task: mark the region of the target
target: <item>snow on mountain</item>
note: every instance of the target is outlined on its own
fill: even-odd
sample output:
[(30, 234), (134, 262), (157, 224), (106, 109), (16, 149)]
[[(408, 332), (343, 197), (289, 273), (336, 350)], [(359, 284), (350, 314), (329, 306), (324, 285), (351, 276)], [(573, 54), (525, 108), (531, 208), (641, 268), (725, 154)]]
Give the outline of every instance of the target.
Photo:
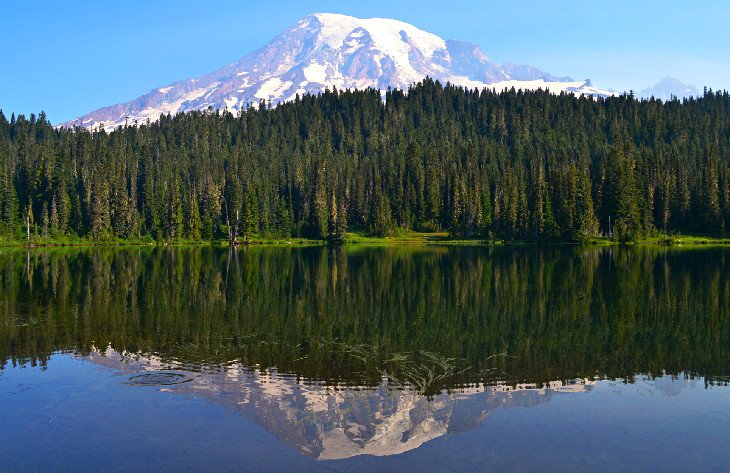
[(664, 101), (671, 100), (673, 96), (680, 99), (692, 96), (693, 98), (702, 95), (695, 85), (681, 83), (683, 82), (673, 77), (665, 77), (652, 87), (644, 89), (638, 93), (639, 97), (648, 99), (653, 97)]
[(62, 126), (103, 127), (110, 130), (120, 125), (157, 120), (161, 114), (212, 108), (227, 109), (233, 113), (264, 100), (273, 104), (292, 100), (298, 95), (320, 93), (327, 87), (385, 90), (389, 87), (404, 89), (428, 76), (440, 81), (471, 88), (487, 88), (499, 90), (513, 87), (517, 89), (547, 89), (557, 94), (562, 91), (595, 96), (607, 96), (615, 93), (593, 87), (590, 81), (575, 81), (567, 77), (556, 77), (530, 66), (492, 63), (478, 46), (464, 41), (446, 40), (401, 21), (380, 18), (362, 19), (336, 14), (314, 14), (305, 18), (284, 32), (264, 47), (223, 68), (198, 78), (179, 81), (157, 89), (132, 101), (103, 108), (63, 124)]

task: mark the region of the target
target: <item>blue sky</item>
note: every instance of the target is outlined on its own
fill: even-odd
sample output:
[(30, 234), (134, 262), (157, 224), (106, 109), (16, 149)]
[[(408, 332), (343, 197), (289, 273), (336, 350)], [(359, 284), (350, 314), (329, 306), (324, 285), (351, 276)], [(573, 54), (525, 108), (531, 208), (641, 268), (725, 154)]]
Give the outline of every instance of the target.
[(386, 17), (399, 19), (448, 39), (460, 39), (477, 43), (493, 61), (531, 64), (557, 75), (568, 75), (576, 79), (591, 78), (597, 86), (622, 90), (640, 90), (669, 75), (702, 88), (730, 89), (730, 1), (603, 1), (536, 1), (466, 0), (432, 1), (370, 0), (362, 2), (305, 1), (201, 0), (47, 1), (0, 0), (0, 29), (4, 38), (0, 59), (0, 107), (6, 114), (45, 111), (55, 124), (103, 106), (130, 100), (159, 86), (212, 71), (260, 47), (308, 13), (333, 12), (362, 17)]

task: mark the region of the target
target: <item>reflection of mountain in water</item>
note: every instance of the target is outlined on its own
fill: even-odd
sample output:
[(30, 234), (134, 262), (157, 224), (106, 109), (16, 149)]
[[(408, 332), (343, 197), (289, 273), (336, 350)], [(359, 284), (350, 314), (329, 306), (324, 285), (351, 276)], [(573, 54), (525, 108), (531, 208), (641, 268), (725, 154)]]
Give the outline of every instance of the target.
[[(585, 392), (591, 389), (594, 381), (578, 380), (572, 383), (553, 382), (541, 387), (535, 385), (497, 386), (480, 385), (460, 388), (450, 393), (441, 393), (429, 398), (411, 389), (393, 389), (385, 379), (377, 388), (330, 386), (304, 381), (295, 376), (279, 374), (275, 371), (260, 372), (235, 363), (223, 369), (196, 374), (191, 382), (160, 390), (201, 396), (210, 402), (221, 404), (259, 423), (285, 443), (296, 447), (304, 454), (323, 460), (343, 459), (359, 455), (387, 456), (399, 454), (416, 448), (429, 441), (442, 436), (476, 429), (495, 409), (511, 407), (528, 407), (551, 400), (553, 396), (565, 392)], [(93, 351), (87, 357), (93, 362), (128, 373), (169, 368), (168, 364), (153, 356), (122, 356), (109, 348), (106, 352)]]
[[(620, 379), (631, 383), (638, 372), (651, 376), (684, 374), (710, 383), (725, 382), (730, 371), (730, 253), (727, 249), (685, 250), (650, 248), (583, 248), (579, 247), (399, 248), (304, 249), (248, 248), (235, 251), (214, 248), (109, 250), (0, 251), (0, 364), (43, 364), (58, 351), (74, 353), (123, 372), (122, 382), (138, 371), (171, 368), (197, 373), (191, 382), (157, 389), (197, 396), (241, 414), (314, 459), (395, 455), (448, 435), (475, 429), (500, 407), (526, 407), (543, 403), (564, 391), (590, 391), (593, 385), (574, 379)], [(675, 383), (654, 388), (669, 394), (681, 385)], [(103, 357), (96, 347), (110, 347)]]
[(233, 251), (211, 248), (41, 250), (0, 252), (0, 363), (44, 363), (56, 350), (87, 353), (92, 346), (112, 346), (117, 352), (156, 354), (185, 368), (226, 366), (231, 360), (338, 385), (378, 386), (385, 372), (390, 381), (430, 394), (455, 386), (494, 383), (495, 378), (515, 383), (538, 383), (579, 378), (629, 378), (636, 373), (691, 375), (719, 379), (730, 373), (730, 251), (725, 248), (689, 250), (656, 248), (534, 247), (444, 248), (396, 248), (307, 249), (249, 248)]

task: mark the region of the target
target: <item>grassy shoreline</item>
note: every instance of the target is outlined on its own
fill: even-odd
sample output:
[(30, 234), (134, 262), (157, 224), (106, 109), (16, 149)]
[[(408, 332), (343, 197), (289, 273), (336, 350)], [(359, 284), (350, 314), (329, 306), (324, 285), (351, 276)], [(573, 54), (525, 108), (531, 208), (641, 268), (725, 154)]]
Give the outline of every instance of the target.
[[(376, 237), (361, 233), (347, 233), (342, 243), (345, 246), (419, 246), (428, 245), (451, 246), (498, 246), (502, 245), (519, 246), (548, 246), (561, 245), (584, 246), (612, 246), (616, 245), (643, 246), (675, 246), (682, 247), (705, 246), (730, 246), (730, 238), (719, 238), (685, 235), (655, 236), (628, 243), (621, 243), (598, 237), (579, 242), (567, 241), (527, 241), (477, 238), (472, 239), (460, 238), (452, 238), (445, 232), (403, 232), (394, 236)], [(179, 246), (230, 246), (226, 240), (200, 241), (175, 240), (171, 242), (157, 241), (150, 238), (132, 239), (97, 240), (82, 238), (64, 238), (36, 237), (28, 241), (22, 240), (0, 239), (0, 247), (13, 248), (87, 247), (137, 247), (152, 246), (156, 247)], [(325, 246), (330, 243), (326, 240), (298, 238), (282, 239), (254, 237), (245, 243), (239, 239), (237, 246), (279, 246), (302, 247)]]

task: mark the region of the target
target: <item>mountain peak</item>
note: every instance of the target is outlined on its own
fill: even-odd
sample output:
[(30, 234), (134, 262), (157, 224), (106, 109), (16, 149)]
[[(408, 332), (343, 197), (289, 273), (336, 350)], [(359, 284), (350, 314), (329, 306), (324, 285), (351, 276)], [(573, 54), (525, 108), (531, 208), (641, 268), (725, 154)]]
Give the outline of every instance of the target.
[(402, 21), (384, 18), (363, 19), (334, 13), (315, 13), (304, 18), (275, 38), (267, 45), (231, 64), (201, 77), (168, 84), (130, 102), (101, 109), (62, 125), (112, 129), (117, 126), (157, 120), (160, 115), (212, 108), (237, 112), (261, 101), (277, 104), (305, 94), (316, 94), (328, 87), (385, 90), (390, 87), (405, 89), (427, 77), (469, 88), (518, 89), (547, 89), (551, 91), (605, 96), (613, 93), (594, 88), (590, 83), (576, 82), (567, 77), (556, 77), (531, 66), (492, 63), (479, 46), (468, 42), (444, 39)]
[(398, 20), (379, 18), (361, 19), (344, 15), (328, 13), (318, 13), (308, 17), (298, 24), (298, 29), (318, 31), (316, 47), (326, 47), (346, 55), (356, 55), (363, 52), (376, 51), (382, 54), (374, 54), (371, 59), (377, 65), (385, 58), (390, 59), (397, 70), (398, 79), (403, 83), (413, 83), (425, 77), (412, 62), (413, 56), (419, 56), (421, 60), (431, 60), (437, 51), (446, 50), (446, 42), (438, 36), (419, 29), (412, 25)]
[(662, 78), (654, 86), (641, 90), (638, 94), (639, 97), (648, 99), (653, 98), (665, 101), (671, 100), (675, 98), (699, 97), (701, 94), (697, 87), (691, 84), (686, 84), (673, 77), (667, 76)]

